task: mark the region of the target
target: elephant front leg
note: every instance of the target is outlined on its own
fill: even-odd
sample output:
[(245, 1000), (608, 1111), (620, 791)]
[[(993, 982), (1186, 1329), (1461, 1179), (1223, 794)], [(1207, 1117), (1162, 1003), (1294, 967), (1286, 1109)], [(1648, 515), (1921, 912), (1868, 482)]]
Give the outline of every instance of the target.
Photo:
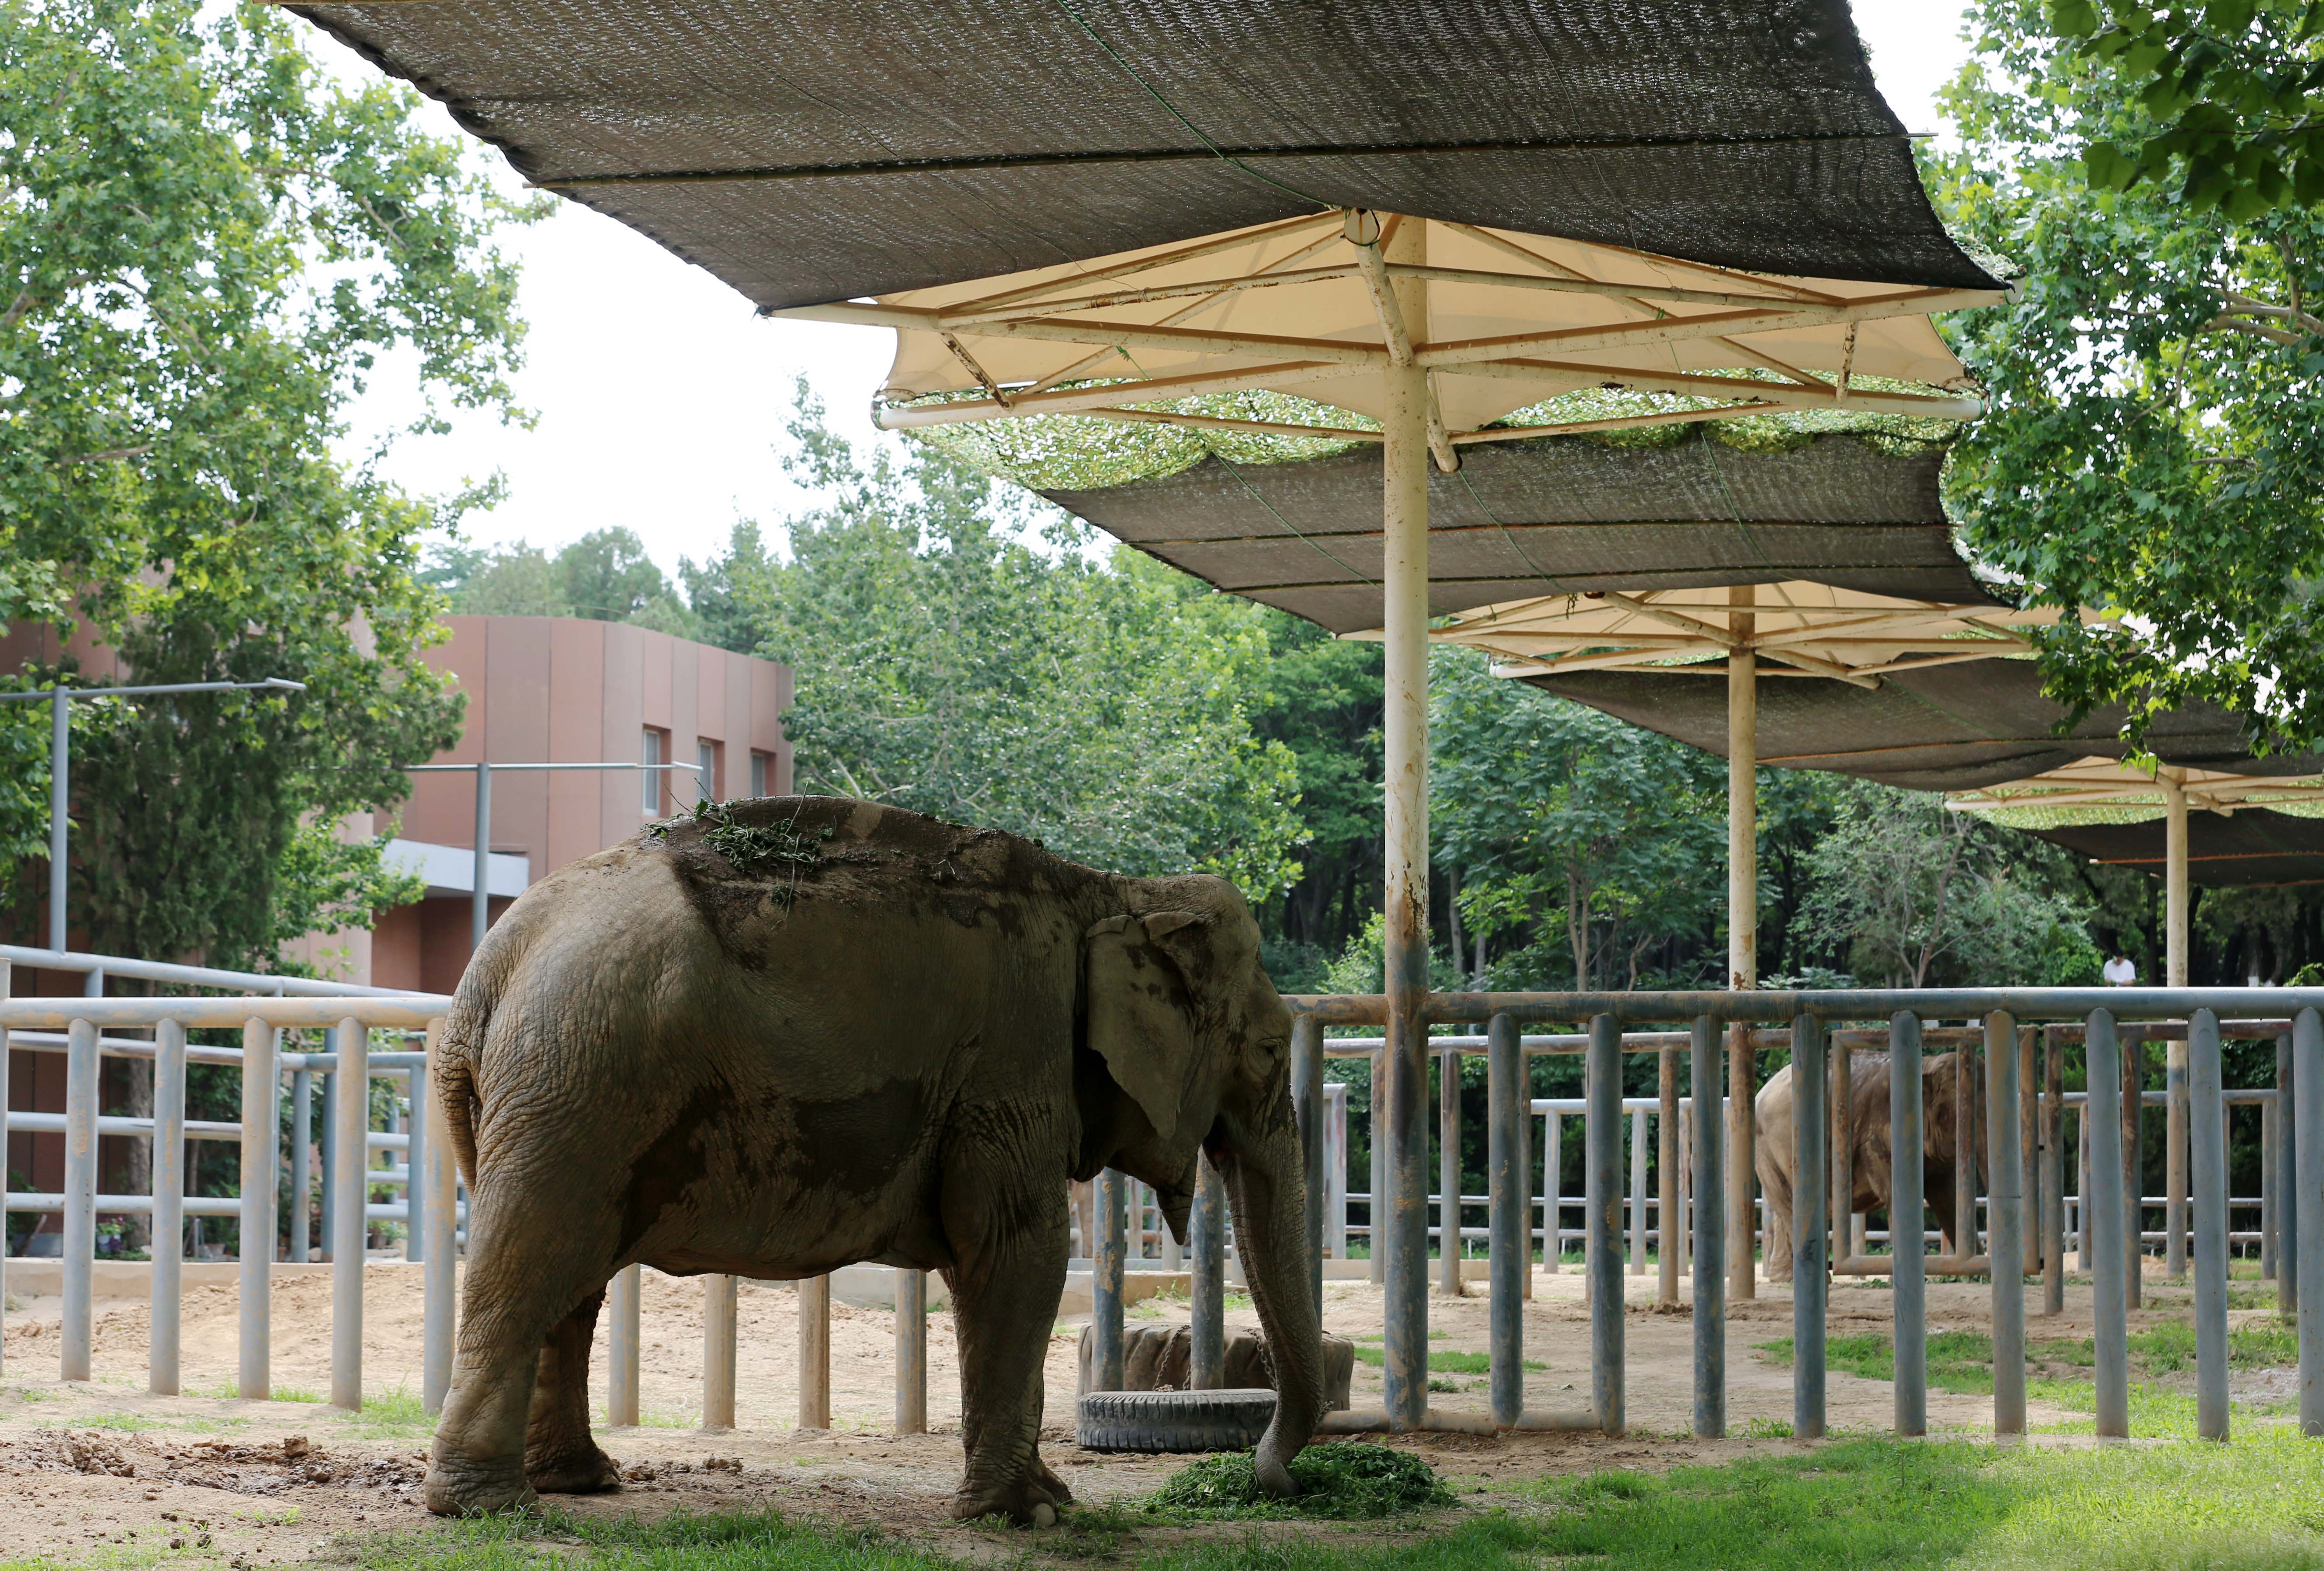
[(1045, 1399), (1044, 1364), (1064, 1281), (1068, 1241), (1064, 1186), (1028, 1183), (1023, 1174), (1008, 1172), (1000, 1161), (972, 1159), (957, 1166), (948, 1164), (945, 1205), (946, 1232), (953, 1243), (955, 1264), (947, 1276), (953, 1297), (961, 1363), (966, 1471), (954, 1500), (954, 1515), (964, 1520), (999, 1512), (1019, 1523), (1036, 1522), (1073, 1499), (1070, 1491), (1043, 1463), (1037, 1449)]
[(549, 1331), (541, 1350), (528, 1419), (524, 1460), (525, 1480), (540, 1493), (585, 1493), (617, 1489), (621, 1485), (618, 1465), (595, 1444), (591, 1432), (587, 1402), (588, 1363), (595, 1326), (604, 1295), (602, 1288)]

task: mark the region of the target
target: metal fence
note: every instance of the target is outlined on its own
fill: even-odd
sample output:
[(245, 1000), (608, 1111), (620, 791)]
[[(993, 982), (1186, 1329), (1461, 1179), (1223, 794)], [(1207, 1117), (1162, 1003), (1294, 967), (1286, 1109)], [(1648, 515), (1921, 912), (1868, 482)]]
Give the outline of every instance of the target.
[[(1990, 1275), (1997, 1433), (2025, 1428), (2025, 1276), (2041, 1274), (2046, 1308), (2058, 1305), (2069, 1235), (2063, 1120), (2079, 1120), (2078, 1263), (2093, 1280), (2098, 1434), (2127, 1434), (2127, 1310), (2139, 1291), (2138, 1120), (2123, 1043), (2180, 1035), (2190, 1048), (2184, 1087), (2189, 1190), (2160, 1201), (2185, 1240), (2194, 1280), (2199, 1432), (2227, 1436), (2227, 1106), (2238, 1099), (2260, 1105), (2267, 1168), (2257, 1238), (2299, 1326), (2301, 1428), (2324, 1434), (2324, 989), (2033, 990), (1436, 995), (1429, 1023), (1486, 1028), (1479, 1036), (1325, 1041), (1324, 1027), (1383, 1024), (1379, 995), (1294, 998), (1293, 1098), (1307, 1147), (1308, 1246), (1319, 1302), (1326, 1258), (1349, 1254), (1348, 1204), (1368, 1204), (1374, 1273), (1385, 1287), (1383, 1408), (1329, 1416), (1327, 1430), (1624, 1429), (1623, 1275), (1643, 1265), (1651, 1232), (1666, 1299), (1692, 1275), (1693, 1433), (1724, 1434), (1728, 1243), (1754, 1218), (1748, 1169), (1729, 1171), (1749, 1114), (1729, 1099), (1721, 1057), (1784, 1047), (1794, 1067), (1794, 1433), (1824, 1433), (1826, 1280), (1831, 1271), (1880, 1272), (1893, 1280), (1895, 1429), (1926, 1432), (1926, 1277), (1949, 1271)], [(432, 1051), (447, 999), (341, 993), (334, 997), (24, 998), (0, 1002), (0, 1026), (19, 1048), (66, 1054), (62, 1375), (88, 1379), (96, 1215), (150, 1206), (155, 1220), (152, 1383), (176, 1390), (177, 1217), (225, 1204), (184, 1197), (178, 1153), (188, 1137), (238, 1140), (245, 1172), (276, 1172), (281, 1075), (325, 1075), (342, 1086), (383, 1073), (416, 1076), (407, 1160), (426, 1300), (423, 1400), (439, 1406), (451, 1370), (458, 1192), (447, 1143), (426, 1138), (426, 1053), (371, 1051), (373, 1031), (423, 1031)], [(1834, 1140), (1832, 1111), (1848, 1104), (1851, 1048), (1879, 1045), (1890, 1054), (1890, 1149), (1923, 1150), (1922, 1051), (1943, 1040), (1982, 1045), (1987, 1195), (1953, 1220), (1963, 1256), (1928, 1255), (1920, 1163), (1896, 1164), (1889, 1210), (1905, 1238), (1922, 1217), (1923, 1244), (1876, 1253), (1848, 1218), (1847, 1140)], [(1486, 1212), (1490, 1404), (1483, 1413), (1429, 1409), (1425, 1394), (1432, 1202), (1441, 1271), (1459, 1269), (1464, 1205)], [(1534, 1245), (1579, 1235), (1590, 1293), (1591, 1376), (1588, 1405), (1545, 1411), (1525, 1405), (1521, 1308), (1533, 1280)], [(366, 1096), (335, 1097), (328, 1225), (333, 1254), (333, 1402), (360, 1406), (363, 1247), (372, 1207)], [(1193, 1383), (1215, 1387), (1222, 1375), (1227, 1218), (1222, 1183), (1204, 1163), (1185, 1252), (1194, 1319)], [(1120, 1383), (1130, 1181), (1110, 1170), (1093, 1187), (1093, 1372), (1101, 1387)], [(1458, 1096), (1435, 1098), (1441, 1165), (1430, 1196), (1427, 1074), (1432, 1053), (1487, 1058), (1488, 1195), (1460, 1196)], [(927, 1427), (926, 1276), (897, 1271), (896, 1428)], [(705, 1279), (704, 1425), (734, 1423), (735, 1280)], [(640, 1269), (617, 1274), (609, 1297), (610, 1417), (638, 1421)], [(800, 1425), (829, 1426), (829, 1279), (799, 1288)], [(1350, 1193), (1348, 1104), (1323, 1073), (1334, 1053), (1373, 1058), (1374, 1169), (1368, 1190)], [(267, 1396), (271, 1248), (243, 1252), (239, 1390)], [(154, 1117), (122, 1123), (97, 1116), (97, 1064), (106, 1050), (154, 1058)], [(238, 1125), (187, 1126), (181, 1088), (187, 1062), (239, 1064), (245, 1105)], [(1567, 1116), (1582, 1119), (1582, 1226), (1562, 1225), (1573, 1199), (1531, 1182), (1533, 1118), (1543, 1118), (1543, 1169)], [(97, 1136), (119, 1132), (156, 1139), (151, 1197), (97, 1194)], [(2223, 1084), (2222, 1043), (2230, 1034), (2276, 1038), (2277, 1085), (2232, 1092)], [(1543, 1052), (1583, 1058), (1582, 1097), (1533, 1098), (1525, 1061)], [(245, 1240), (276, 1236), (271, 1182), (231, 1201)], [(1624, 1053), (1657, 1055), (1658, 1096), (1623, 1095)], [(2083, 1043), (2089, 1089), (2061, 1092), (2059, 1047)], [(332, 1030), (330, 1054), (279, 1051), (280, 1030)], [(239, 1049), (189, 1045), (188, 1030), (238, 1029)], [(1659, 1192), (1645, 1194), (1648, 1129), (1656, 1138)], [(1526, 1036), (1526, 1025), (1569, 1025), (1582, 1032)], [(151, 1042), (107, 1034), (149, 1029)]]

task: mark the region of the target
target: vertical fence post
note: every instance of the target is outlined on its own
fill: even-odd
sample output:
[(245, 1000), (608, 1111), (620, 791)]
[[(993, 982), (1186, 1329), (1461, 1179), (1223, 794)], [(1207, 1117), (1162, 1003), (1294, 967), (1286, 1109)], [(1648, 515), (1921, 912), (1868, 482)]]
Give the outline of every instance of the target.
[(1853, 1049), (1843, 1045), (1828, 1047), (1830, 1096), (1828, 1106), (1827, 1155), (1829, 1170), (1830, 1261), (1835, 1264), (1854, 1253), (1852, 1232), (1854, 1186), (1852, 1154)]
[(900, 1435), (927, 1432), (927, 1271), (900, 1266), (896, 1268), (894, 1291), (897, 1352), (895, 1383), (895, 1433)]
[(333, 1239), (332, 1404), (355, 1412), (362, 1404), (362, 1345), (366, 1227), (368, 1105), (368, 1045), (365, 1027), (347, 1017), (337, 1028), (336, 1069), (332, 1077), (336, 1116), (333, 1129), (335, 1211), (330, 1222)]
[(2042, 1173), (2043, 1315), (2046, 1318), (2062, 1315), (2064, 1308), (2064, 1255), (2065, 1235), (2062, 1076), (2062, 1047), (2054, 1030), (2044, 1030), (2039, 1038), (2043, 1046), (2043, 1085), (2041, 1131)]
[(823, 1274), (798, 1283), (799, 1363), (798, 1428), (803, 1430), (822, 1430), (831, 1428), (830, 1278)]
[(2185, 1040), (2166, 1041), (2165, 1196), (2165, 1274), (2172, 1279), (2183, 1278), (2188, 1269), (2189, 1187), (2189, 1097), (2190, 1045)]
[(310, 1202), (313, 1182), (313, 1074), (303, 1053), (300, 1055), (300, 1066), (292, 1073), (291, 1095), (292, 1112), (288, 1259), (295, 1263), (305, 1263), (310, 1259)]
[(1917, 1014), (1900, 1010), (1890, 1021), (1890, 1104), (1891, 1197), (1889, 1206), (1894, 1361), (1894, 1429), (1900, 1437), (1927, 1434), (1925, 1339), (1926, 1335), (1926, 1261), (1923, 1152), (1925, 1148), (1922, 1029)]
[(153, 1210), (150, 1232), (152, 1260), (149, 1361), (149, 1390), (155, 1395), (178, 1395), (180, 1391), (182, 1215), (185, 1151), (186, 1027), (166, 1019), (156, 1027), (151, 1185)]
[(1121, 1390), (1124, 1357), (1123, 1302), (1126, 1239), (1126, 1178), (1110, 1167), (1098, 1175), (1096, 1195), (1098, 1244), (1093, 1265), (1093, 1308), (1094, 1389), (1103, 1392)]
[(1821, 1439), (1825, 1432), (1827, 1248), (1827, 1144), (1829, 1137), (1827, 1038), (1821, 1021), (1806, 1014), (1795, 1015), (1791, 1030), (1795, 1147), (1793, 1220), (1794, 1299), (1794, 1437)]
[(1585, 1269), (1590, 1294), (1593, 1410), (1605, 1434), (1618, 1436), (1626, 1431), (1624, 1349), (1624, 1289), (1621, 1229), (1622, 1079), (1620, 1026), (1611, 1015), (1600, 1014), (1591, 1019), (1585, 1072), (1586, 1210), (1588, 1215)]
[(2126, 1210), (2122, 1267), (2126, 1277), (2126, 1309), (2140, 1308), (2143, 1298), (2144, 1234), (2143, 1111), (2144, 1038), (2135, 1025), (2121, 1033), (2122, 1088), (2120, 1096), (2122, 1197)]
[(1563, 1203), (1562, 1190), (1562, 1133), (1563, 1115), (1554, 1110), (1545, 1114), (1545, 1171), (1544, 1183), (1546, 1271), (1554, 1273), (1562, 1269), (1562, 1218)]
[(1978, 1131), (1982, 1114), (1976, 1088), (1977, 1060), (1973, 1050), (1967, 1044), (1956, 1049), (1954, 1066), (1954, 1214), (1952, 1227), (1956, 1255), (1967, 1258), (1979, 1254), (1977, 1201), (1978, 1189)]
[(1633, 1109), (1629, 1118), (1629, 1239), (1628, 1275), (1645, 1275), (1647, 1242), (1647, 1168), (1648, 1148), (1646, 1109)]
[(1384, 1049), (1374, 1053), (1370, 1063), (1368, 1139), (1369, 1165), (1368, 1238), (1368, 1280), (1374, 1286), (1384, 1284), (1388, 1231), (1388, 1054)]
[(1516, 1424), (1523, 1409), (1522, 1327), (1523, 1281), (1529, 1273), (1529, 1251), (1526, 1246), (1528, 1184), (1519, 1159), (1520, 1131), (1526, 1117), (1519, 1024), (1508, 1014), (1496, 1014), (1488, 1023), (1489, 1357), (1489, 1402), (1495, 1426), (1505, 1428)]
[[(1223, 1387), (1224, 1334), (1223, 1329), (1225, 1201), (1222, 1178), (1206, 1154), (1198, 1156), (1197, 1187), (1193, 1218), (1194, 1264), (1190, 1287), (1190, 1378), (1194, 1390), (1213, 1390)], [(1376, 1224), (1372, 1234), (1375, 1267), (1379, 1264), (1379, 1231)], [(1373, 1217), (1380, 1215), (1379, 1195), (1374, 1190)], [(1374, 1126), (1374, 1151), (1377, 1155), (1379, 1131)], [(1101, 1248), (1104, 1234), (1100, 1223)]]
[(279, 1077), (275, 1066), (275, 1031), (269, 1022), (252, 1017), (243, 1030), (241, 1079), (241, 1187), (239, 1225), (238, 1312), (239, 1330), (238, 1391), (244, 1400), (267, 1400), (271, 1394), (271, 1270), (275, 1236)]
[(1325, 1086), (1327, 1103), (1326, 1125), (1327, 1132), (1325, 1224), (1328, 1252), (1332, 1259), (1344, 1261), (1349, 1258), (1348, 1197), (1349, 1132), (1348, 1087), (1345, 1081), (1328, 1081)]
[(2089, 1271), (2094, 1249), (2090, 1229), (2092, 1193), (2091, 1109), (2086, 1094), (2084, 1104), (2076, 1119), (2078, 1163), (2075, 1216), (2076, 1249), (2079, 1268), (2086, 1274)]
[(2301, 1011), (2293, 1021), (2292, 1084), (2296, 1152), (2292, 1214), (2298, 1230), (2294, 1264), (2299, 1274), (2296, 1313), (2300, 1370), (2300, 1422), (2304, 1436), (2324, 1436), (2324, 1015), (2312, 1009)]
[(1303, 1206), (1305, 1271), (1319, 1318), (1322, 1308), (1327, 1140), (1324, 1123), (1323, 1061), (1321, 1024), (1314, 1017), (1304, 1015), (1294, 1019), (1291, 1044), (1291, 1073), (1294, 1110), (1303, 1148)]
[(2227, 1223), (2228, 1215), (2222, 1049), (2218, 1019), (2211, 1010), (2196, 1010), (2189, 1021), (2186, 1076), (2191, 1207), (2187, 1217), (2192, 1228), (2199, 1438), (2224, 1441), (2228, 1436)]
[(318, 1234), (321, 1259), (327, 1262), (335, 1260), (337, 1206), (337, 1083), (334, 1042), (333, 1055), (310, 1055), (327, 1058), (322, 1078), (322, 1105), (320, 1143), (320, 1188)]
[(2094, 1335), (2095, 1434), (2101, 1438), (2124, 1438), (2128, 1435), (2126, 1313), (2130, 1278), (2123, 1257), (2126, 1251), (2126, 1227), (2132, 1215), (2125, 1201), (2124, 1121), (2120, 1110), (2124, 1076), (2114, 1017), (2103, 1009), (2089, 1015), (2087, 1030), (2088, 1097), (2085, 1107), (2089, 1152), (2089, 1181), (2086, 1195), (2090, 1254), (2087, 1263), (2092, 1281)]
[(432, 1128), (434, 1108), (421, 1105), (431, 1099), (445, 1021), (441, 1017), (428, 1021), (425, 1040), (429, 1068), (416, 1078), (412, 1127), (415, 1148), (421, 1144), (421, 1131), (426, 1128), (424, 1174), (420, 1169), (420, 1152), (414, 1151), (413, 1190), (426, 1193), (424, 1216), (426, 1234), (423, 1271), (423, 1410), (431, 1414), (440, 1411), (449, 1388), (454, 1358), (456, 1307), (457, 1233), (457, 1160), (449, 1138), (438, 1138)]
[(2024, 1260), (2024, 1164), (2020, 1143), (2022, 1125), (2019, 1104), (2022, 1079), (2016, 1059), (2020, 1043), (2015, 1020), (2008, 1012), (1996, 1011), (1986, 1017), (1989, 1187), (1988, 1213), (1992, 1337), (1994, 1345), (1995, 1399), (1994, 1419), (1996, 1435), (2023, 1436), (2026, 1426)]
[(2272, 1099), (2259, 1104), (2261, 1160), (2259, 1275), (2263, 1281), (2273, 1281), (2277, 1278), (2278, 1222), (2281, 1201), (2276, 1188), (2279, 1172), (2277, 1103)]
[(404, 1256), (407, 1262), (425, 1262), (430, 1235), (428, 1229), (429, 1186), (426, 1177), (426, 1154), (430, 1142), (427, 1104), (428, 1078), (425, 1067), (416, 1067), (407, 1072), (406, 1169)]
[(2279, 1314), (2295, 1316), (2301, 1301), (2300, 1273), (2302, 1254), (2301, 1232), (2302, 1211), (2299, 1181), (2300, 1132), (2306, 1123), (2297, 1100), (2294, 1038), (2288, 1032), (2276, 1038), (2276, 1080), (2279, 1124), (2277, 1190), (2278, 1201), (2278, 1256), (2277, 1291)]
[(1461, 1147), (1462, 1143), (1461, 1054), (1455, 1049), (1439, 1054), (1439, 1238), (1438, 1288), (1443, 1294), (1457, 1296), (1463, 1292), (1462, 1271)]
[(635, 1427), (640, 1421), (640, 1391), (641, 1324), (641, 1265), (632, 1262), (615, 1273), (610, 1282), (607, 1304), (608, 1324), (608, 1423), (616, 1427)]
[(2016, 1095), (2020, 1181), (2019, 1185), (2022, 1260), (2019, 1279), (2041, 1272), (2044, 1188), (2041, 1170), (2038, 1027), (2018, 1026), (2015, 1048), (2017, 1072)]
[(1657, 1305), (1667, 1308), (1677, 1305), (1682, 1231), (1680, 1192), (1678, 1049), (1666, 1047), (1658, 1054), (1657, 1203)]
[(1725, 1206), (1719, 1024), (1713, 1017), (1705, 1014), (1692, 1021), (1691, 1040), (1694, 1187), (1692, 1271), (1693, 1433), (1699, 1438), (1720, 1438), (1725, 1436)]
[[(1746, 1021), (1732, 1021), (1729, 1032), (1728, 1154), (1727, 1197), (1729, 1206), (1727, 1271), (1729, 1298), (1739, 1301), (1756, 1298), (1755, 1253), (1757, 1215), (1754, 1193), (1755, 1096), (1757, 1088), (1756, 1049), (1752, 1046), (1752, 1024)], [(1737, 788), (1730, 778), (1730, 804)]]
[(702, 1278), (704, 1292), (704, 1355), (703, 1428), (706, 1430), (731, 1430), (735, 1423), (738, 1279), (727, 1273), (709, 1273)]
[(61, 1243), (62, 1308), (60, 1379), (87, 1382), (91, 1370), (93, 1265), (95, 1240), (99, 1058), (97, 1029), (91, 1021), (75, 1019), (69, 1022), (68, 1037), (64, 1212)]

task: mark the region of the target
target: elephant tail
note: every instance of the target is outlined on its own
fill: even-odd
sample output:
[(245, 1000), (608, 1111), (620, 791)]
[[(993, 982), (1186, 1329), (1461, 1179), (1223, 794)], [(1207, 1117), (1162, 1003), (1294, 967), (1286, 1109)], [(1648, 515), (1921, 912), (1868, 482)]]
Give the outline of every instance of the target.
[(475, 1077), (475, 1049), (489, 1022), (489, 1005), (472, 996), (465, 987), (456, 999), (438, 1045), (438, 1058), (432, 1077), (440, 1131), (448, 1140), (461, 1176), (473, 1191), (476, 1183), (475, 1126), (478, 1108)]

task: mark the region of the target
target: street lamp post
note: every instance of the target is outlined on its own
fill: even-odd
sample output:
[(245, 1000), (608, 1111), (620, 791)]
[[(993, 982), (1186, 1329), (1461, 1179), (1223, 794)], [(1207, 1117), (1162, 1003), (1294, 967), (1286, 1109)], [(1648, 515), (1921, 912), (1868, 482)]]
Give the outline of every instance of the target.
[(698, 764), (678, 762), (659, 763), (620, 761), (611, 762), (496, 763), (485, 762), (406, 766), (406, 772), (475, 772), (475, 791), (472, 898), (472, 955), (482, 944), (489, 925), (488, 901), (489, 846), (492, 810), (491, 782), (493, 772), (512, 771), (539, 772), (577, 770), (687, 771), (696, 775), (698, 790), (707, 790)]
[(21, 692), (0, 692), (0, 701), (49, 701), (51, 705), (49, 948), (61, 952), (67, 948), (66, 885), (69, 793), (69, 707), (74, 697), (107, 698), (245, 690), (292, 692), (307, 690), (302, 683), (278, 677), (253, 682), (217, 682), (79, 688), (60, 685)]

